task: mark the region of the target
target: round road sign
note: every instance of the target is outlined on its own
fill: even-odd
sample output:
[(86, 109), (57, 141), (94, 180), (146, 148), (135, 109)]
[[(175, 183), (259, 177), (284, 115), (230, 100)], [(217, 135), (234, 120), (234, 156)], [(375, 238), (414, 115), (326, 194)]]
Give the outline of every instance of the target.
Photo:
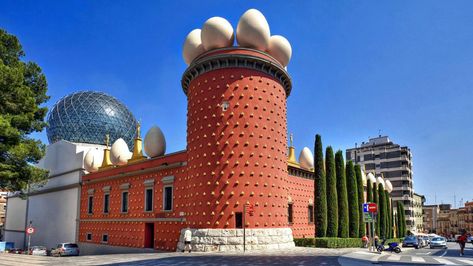
[(26, 231), (28, 235), (29, 234), (33, 234), (35, 231), (36, 230), (32, 227), (28, 227)]

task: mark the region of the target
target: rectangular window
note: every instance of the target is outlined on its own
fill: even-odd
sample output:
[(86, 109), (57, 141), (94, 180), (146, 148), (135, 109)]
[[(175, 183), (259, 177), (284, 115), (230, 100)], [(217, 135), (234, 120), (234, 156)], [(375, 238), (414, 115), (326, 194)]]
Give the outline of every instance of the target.
[(88, 214), (93, 214), (93, 196), (89, 196), (88, 199)]
[(92, 233), (87, 233), (86, 236), (86, 240), (88, 241), (92, 241)]
[(242, 212), (236, 212), (235, 215), (235, 227), (238, 228), (243, 228), (243, 217)]
[(293, 222), (293, 205), (292, 203), (288, 205), (288, 223), (292, 224)]
[(121, 208), (121, 212), (125, 213), (128, 212), (128, 191), (124, 191), (123, 193), (122, 191), (122, 197)]
[(104, 194), (104, 201), (103, 212), (105, 213), (109, 213), (109, 203), (110, 195), (108, 194)]
[(102, 237), (102, 242), (104, 243), (108, 243), (108, 234), (103, 234)]
[(145, 211), (152, 211), (153, 209), (153, 189), (151, 188), (147, 188), (145, 191)]
[(163, 200), (164, 200), (163, 204), (163, 208), (165, 211), (169, 211), (172, 210), (172, 205), (173, 191), (173, 187), (171, 186), (168, 186), (164, 187), (164, 196)]
[(309, 205), (308, 208), (308, 213), (309, 223), (314, 223), (314, 209), (313, 205)]

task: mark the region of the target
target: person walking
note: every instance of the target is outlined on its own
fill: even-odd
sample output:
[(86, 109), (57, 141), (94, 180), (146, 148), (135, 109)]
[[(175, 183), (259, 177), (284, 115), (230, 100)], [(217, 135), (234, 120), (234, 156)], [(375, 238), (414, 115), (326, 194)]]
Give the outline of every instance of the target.
[(185, 244), (183, 252), (185, 252), (187, 249), (189, 253), (191, 253), (192, 245), (191, 247), (192, 233), (189, 227), (187, 227), (184, 233), (184, 244)]
[(462, 235), (458, 237), (457, 243), (458, 242), (460, 246), (460, 256), (464, 256), (464, 250), (467, 240), (467, 234), (466, 230), (463, 230)]

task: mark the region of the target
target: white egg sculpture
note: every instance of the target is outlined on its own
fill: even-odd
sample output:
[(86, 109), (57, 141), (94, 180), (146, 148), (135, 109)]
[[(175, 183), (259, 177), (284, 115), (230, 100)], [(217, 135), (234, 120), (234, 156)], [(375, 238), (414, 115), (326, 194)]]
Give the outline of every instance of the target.
[(290, 44), (288, 40), (284, 37), (279, 35), (274, 35), (270, 37), (267, 52), (285, 67), (287, 66), (291, 58), (292, 53), (292, 49)]
[(390, 193), (393, 191), (393, 186), (390, 180), (385, 180), (386, 190), (389, 194)]
[(96, 172), (102, 164), (103, 158), (103, 151), (96, 148), (92, 148), (87, 152), (85, 157), (84, 158), (84, 168), (89, 172)]
[(201, 36), (201, 30), (199, 29), (193, 29), (187, 36), (184, 43), (183, 50), (183, 56), (185, 63), (189, 65), (196, 57), (205, 52), (205, 50), (202, 43)]
[(371, 185), (375, 184), (376, 183), (376, 179), (374, 175), (372, 173), (368, 173), (367, 177), (367, 181), (368, 179), (371, 183)]
[(155, 157), (164, 155), (166, 150), (166, 143), (164, 135), (160, 128), (156, 126), (152, 126), (148, 131), (145, 136), (144, 143), (144, 149), (146, 154), (150, 157)]
[(314, 168), (314, 160), (313, 155), (311, 151), (308, 147), (304, 147), (300, 153), (299, 158), (299, 162), (300, 166), (307, 169), (311, 169)]
[(378, 177), (377, 180), (377, 185), (381, 184), (383, 187), (384, 189), (385, 187), (385, 183), (382, 177)]
[(132, 156), (132, 152), (130, 152), (127, 144), (122, 138), (118, 138), (113, 144), (110, 151), (111, 155), (111, 162), (115, 165), (125, 165)]
[(237, 26), (236, 35), (237, 41), (240, 46), (245, 47), (253, 48), (257, 49), (261, 51), (266, 51), (268, 47), (270, 38), (270, 28), (268, 23), (266, 19), (263, 14), (259, 11), (255, 9), (249, 9), (241, 16)]
[(363, 170), (361, 171), (362, 183), (363, 186), (367, 186), (367, 177)]
[(201, 38), (203, 46), (206, 51), (219, 48), (229, 47), (233, 45), (234, 39), (234, 31), (232, 25), (225, 19), (221, 17), (212, 17), (205, 22), (202, 29), (201, 34)]

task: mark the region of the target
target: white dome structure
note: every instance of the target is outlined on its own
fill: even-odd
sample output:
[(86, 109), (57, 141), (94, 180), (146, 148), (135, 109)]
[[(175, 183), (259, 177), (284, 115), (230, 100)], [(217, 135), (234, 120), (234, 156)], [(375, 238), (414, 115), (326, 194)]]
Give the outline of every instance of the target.
[(102, 163), (103, 159), (103, 151), (100, 150), (96, 148), (92, 148), (87, 152), (85, 157), (84, 160), (84, 166), (85, 170), (91, 173), (94, 172), (98, 171), (98, 170)]
[(261, 51), (267, 51), (269, 43), (270, 37), (270, 28), (268, 23), (266, 19), (263, 14), (259, 11), (255, 9), (249, 9), (241, 16), (237, 26), (236, 35), (237, 41), (240, 46), (244, 47), (253, 48), (257, 49)]
[(148, 131), (145, 136), (144, 141), (144, 149), (146, 154), (150, 157), (156, 157), (164, 155), (166, 150), (166, 143), (164, 135), (160, 128), (157, 126), (152, 126)]
[(202, 43), (201, 36), (201, 30), (199, 29), (193, 29), (187, 36), (184, 43), (183, 48), (183, 56), (185, 63), (189, 65), (196, 57), (205, 52), (205, 50)]
[(375, 182), (379, 185), (380, 183), (383, 187), (384, 189), (385, 187), (385, 183), (382, 177), (379, 177), (375, 180), (378, 182)]
[(372, 173), (368, 173), (367, 177), (367, 181), (368, 179), (371, 183), (371, 185), (375, 184), (376, 183), (376, 179), (374, 175)]
[(313, 155), (311, 151), (308, 147), (304, 147), (300, 153), (299, 158), (299, 162), (300, 166), (307, 169), (311, 169), (314, 168), (314, 160)]
[(390, 180), (385, 180), (385, 188), (388, 193), (391, 193), (393, 190), (393, 186)]
[(225, 19), (221, 17), (212, 17), (205, 22), (202, 29), (201, 34), (201, 38), (203, 46), (206, 51), (219, 48), (229, 47), (233, 45), (234, 39), (234, 31), (232, 25)]
[(130, 152), (128, 146), (125, 141), (122, 138), (118, 138), (113, 144), (110, 151), (111, 155), (111, 160), (114, 165), (125, 165), (132, 156), (132, 152)]
[(292, 52), (292, 48), (289, 42), (285, 37), (278, 35), (274, 35), (270, 37), (267, 52), (278, 61), (285, 67), (287, 66), (291, 58)]

